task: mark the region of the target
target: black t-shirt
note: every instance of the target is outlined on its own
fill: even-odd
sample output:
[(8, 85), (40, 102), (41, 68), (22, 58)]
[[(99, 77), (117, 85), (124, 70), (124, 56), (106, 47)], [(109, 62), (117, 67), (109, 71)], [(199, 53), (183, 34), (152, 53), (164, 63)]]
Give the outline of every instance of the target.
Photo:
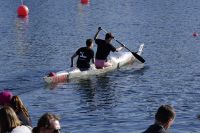
[(80, 68), (90, 68), (90, 61), (93, 57), (94, 59), (94, 51), (93, 50), (86, 47), (81, 47), (83, 48), (79, 48), (76, 52), (77, 56), (78, 54), (77, 67)]
[(115, 52), (116, 50), (116, 49), (112, 44), (108, 43), (104, 40), (100, 39), (96, 39), (95, 42), (97, 45), (96, 59), (105, 60), (106, 60), (108, 55), (109, 55), (110, 51)]

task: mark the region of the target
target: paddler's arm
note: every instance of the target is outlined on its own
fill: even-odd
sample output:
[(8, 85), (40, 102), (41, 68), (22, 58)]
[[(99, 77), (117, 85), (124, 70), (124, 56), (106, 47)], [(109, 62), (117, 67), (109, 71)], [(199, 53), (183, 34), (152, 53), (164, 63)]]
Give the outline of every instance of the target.
[(96, 33), (94, 37), (94, 40), (96, 40), (100, 31), (102, 30), (101, 27), (98, 27), (98, 31)]
[(93, 57), (92, 60), (93, 65), (95, 61)]
[(116, 47), (116, 52), (120, 51), (126, 46), (123, 44), (121, 44), (121, 46), (117, 48)]
[(71, 67), (73, 67), (73, 60), (77, 55), (75, 52), (74, 54), (71, 58)]

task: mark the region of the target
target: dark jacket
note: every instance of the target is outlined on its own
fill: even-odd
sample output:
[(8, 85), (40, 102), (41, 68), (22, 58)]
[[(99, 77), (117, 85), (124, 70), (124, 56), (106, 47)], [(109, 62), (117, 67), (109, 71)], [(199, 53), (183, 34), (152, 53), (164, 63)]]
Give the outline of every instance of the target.
[(167, 130), (163, 128), (163, 126), (156, 124), (152, 124), (154, 125), (149, 126), (147, 130), (142, 133), (170, 133), (168, 132), (167, 131)]

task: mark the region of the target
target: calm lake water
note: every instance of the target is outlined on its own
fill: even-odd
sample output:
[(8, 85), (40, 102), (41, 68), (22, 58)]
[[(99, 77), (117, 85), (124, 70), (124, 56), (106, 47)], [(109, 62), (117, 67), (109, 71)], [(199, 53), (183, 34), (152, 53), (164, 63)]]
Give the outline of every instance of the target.
[[(196, 118), (199, 113), (200, 104), (200, 38), (192, 36), (193, 32), (200, 32), (200, 0), (194, 0), (100, 0), (91, 0), (89, 5), (82, 5), (79, 0), (25, 0), (24, 3), (29, 7), (30, 13), (28, 18), (23, 19), (17, 17), (16, 11), (21, 1), (5, 0), (0, 0), (0, 90), (7, 88), (15, 94), (20, 96), (28, 108), (33, 121), (33, 125), (35, 126), (39, 117), (46, 112), (53, 112), (61, 117), (62, 132), (79, 133), (139, 133), (145, 130), (154, 120), (154, 113), (161, 104), (172, 104), (176, 110), (177, 114), (174, 124), (170, 129), (171, 132), (178, 133), (199, 133), (200, 121)], [(146, 60), (144, 68), (140, 69), (136, 69), (132, 66), (128, 66), (112, 72), (98, 76), (73, 80), (68, 83), (59, 84), (54, 86), (50, 86), (44, 83), (42, 77), (51, 71), (58, 71), (66, 69), (70, 66), (70, 58), (75, 51), (80, 47), (85, 45), (85, 40), (93, 37), (99, 26), (109, 31), (113, 32), (114, 36), (132, 50), (136, 52), (141, 42), (145, 44), (143, 56)], [(100, 37), (104, 37), (104, 33), (100, 32)], [(115, 47), (120, 45), (114, 42)]]

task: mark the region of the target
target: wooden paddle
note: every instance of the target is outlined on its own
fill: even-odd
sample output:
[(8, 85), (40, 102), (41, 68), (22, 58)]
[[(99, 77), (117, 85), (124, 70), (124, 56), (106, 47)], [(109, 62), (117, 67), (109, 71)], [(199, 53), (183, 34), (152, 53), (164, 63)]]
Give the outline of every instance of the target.
[[(132, 53), (134, 57), (138, 59), (140, 62), (144, 63), (145, 61), (142, 57), (135, 52), (132, 51), (119, 41), (118, 40), (114, 38), (114, 40), (120, 44), (121, 45), (125, 47), (123, 48), (125, 48), (130, 52)], [(105, 29), (101, 28), (105, 33), (108, 33)]]

